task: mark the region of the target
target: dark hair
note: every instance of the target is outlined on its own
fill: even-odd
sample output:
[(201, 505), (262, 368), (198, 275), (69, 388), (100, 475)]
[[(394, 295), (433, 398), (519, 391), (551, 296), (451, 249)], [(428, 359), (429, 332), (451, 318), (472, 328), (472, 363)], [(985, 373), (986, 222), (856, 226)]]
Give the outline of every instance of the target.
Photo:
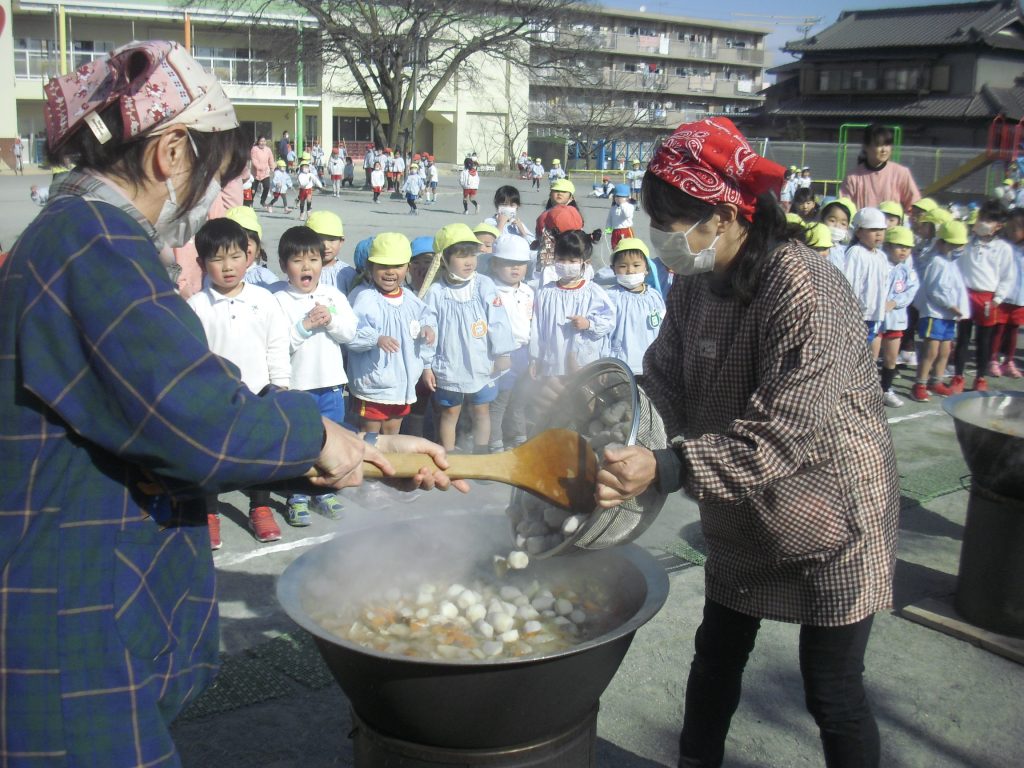
[(246, 253), (248, 245), (248, 237), (245, 230), (235, 221), (225, 218), (217, 218), (206, 221), (195, 235), (195, 246), (198, 258), (204, 261), (214, 257), (223, 249), (228, 249), (232, 246), (236, 246)]
[(848, 226), (851, 222), (850, 219), (849, 210), (843, 205), (837, 201), (832, 201), (822, 207), (818, 213), (819, 220), (823, 221), (833, 207), (837, 207), (847, 216)]
[(791, 209), (795, 209), (796, 205), (806, 202), (814, 202), (814, 207), (808, 214), (802, 215), (805, 219), (813, 217), (817, 214), (818, 206), (813, 191), (808, 187), (801, 187), (794, 192), (791, 204)]
[(994, 200), (987, 200), (981, 206), (978, 212), (978, 220), (984, 220), (999, 223), (1004, 223), (1006, 219), (1006, 212), (998, 201)]
[(308, 227), (302, 226), (296, 226), (288, 229), (281, 235), (278, 246), (279, 259), (282, 263), (287, 261), (294, 256), (310, 252), (315, 252), (323, 258), (325, 253), (325, 247), (321, 236)]
[(513, 205), (517, 206), (521, 205), (521, 199), (519, 191), (516, 187), (509, 185), (504, 185), (497, 189), (494, 196), (494, 205), (496, 208), (503, 205), (509, 206)]
[[(46, 156), (49, 165), (72, 165), (114, 177), (137, 187), (147, 180), (143, 157), (151, 139), (158, 140), (149, 133), (124, 142), (115, 138), (101, 144), (91, 130), (83, 125), (60, 147), (53, 149), (47, 143)], [(223, 184), (234, 179), (242, 173), (249, 156), (249, 149), (241, 129), (236, 128), (227, 131), (203, 132), (188, 130), (188, 135), (195, 144), (196, 156), (192, 158), (192, 170), (184, 198), (179, 201), (179, 217), (183, 216), (202, 199), (211, 182), (215, 179), (226, 159), (227, 163), (221, 176)], [(119, 100), (98, 113), (114, 138), (125, 135)]]
[(642, 251), (638, 249), (626, 249), (618, 252), (614, 252), (611, 257), (611, 265), (614, 266), (616, 262), (620, 257), (633, 256), (638, 255), (644, 259), (645, 265), (649, 271), (650, 267), (647, 263), (647, 260)]
[(875, 123), (867, 126), (864, 130), (862, 145), (865, 147), (874, 145), (877, 146), (884, 146), (894, 144), (894, 135), (892, 130), (884, 124)]
[(442, 256), (446, 266), (450, 258), (455, 257), (462, 257), (479, 254), (479, 243), (467, 242), (459, 242), (451, 245), (444, 249)]
[[(784, 240), (799, 239), (803, 228), (803, 224), (789, 224), (774, 195), (768, 191), (758, 196), (751, 223), (740, 216), (738, 220), (746, 230), (746, 238), (730, 269), (730, 280), (733, 293), (742, 304), (749, 304), (756, 294), (763, 262), (775, 244)], [(677, 222), (694, 223), (708, 220), (714, 214), (715, 206), (691, 196), (647, 170), (644, 177), (642, 203), (653, 224), (665, 227)]]
[(590, 260), (593, 249), (593, 242), (590, 235), (582, 230), (569, 230), (558, 235), (554, 244), (554, 258)]

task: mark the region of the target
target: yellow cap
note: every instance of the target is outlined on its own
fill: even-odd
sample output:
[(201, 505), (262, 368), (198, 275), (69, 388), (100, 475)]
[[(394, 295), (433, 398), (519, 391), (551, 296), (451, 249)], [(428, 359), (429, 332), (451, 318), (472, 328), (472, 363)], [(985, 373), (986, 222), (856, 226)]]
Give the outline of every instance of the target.
[(560, 165), (560, 159), (556, 158), (554, 159), (552, 159), (551, 164), (554, 165)]
[(979, 210), (976, 208), (970, 211), (968, 215), (966, 223), (973, 226), (977, 222), (979, 214)]
[(951, 212), (941, 207), (936, 207), (929, 210), (920, 218), (921, 222), (930, 223), (937, 227), (953, 219)]
[(535, 160), (536, 163), (541, 163), (542, 161), (543, 160), (539, 157), (535, 158)]
[(961, 222), (952, 219), (943, 223), (938, 227), (937, 234), (937, 238), (953, 245), (965, 245), (968, 240), (968, 235), (966, 226)]
[(283, 159), (279, 159), (276, 163), (276, 167), (280, 168), (284, 168), (286, 167), (286, 163)]
[(318, 210), (309, 213), (305, 225), (321, 236), (331, 239), (344, 238), (344, 232), (342, 220), (338, 215), (330, 211), (324, 210)]
[(909, 228), (901, 226), (895, 226), (886, 231), (884, 241), (888, 243), (901, 246), (910, 247), (914, 247), (914, 236)]
[(902, 220), (904, 215), (904, 211), (901, 204), (895, 201), (883, 201), (877, 207), (885, 214), (898, 217)]
[(636, 250), (640, 251), (645, 257), (649, 257), (650, 255), (648, 246), (639, 238), (633, 237), (629, 237), (620, 239), (613, 251), (613, 255), (623, 251)]
[(915, 208), (923, 212), (928, 212), (938, 207), (938, 203), (930, 197), (923, 197), (912, 204), (911, 208)]
[(785, 216), (787, 223), (794, 224), (803, 224), (804, 222), (803, 218), (798, 214), (794, 212), (787, 212)]
[(443, 227), (435, 234), (434, 241), (434, 253), (441, 254), (449, 247), (456, 244), (465, 242), (479, 244), (480, 242), (476, 237), (471, 229), (465, 223), (453, 223)]
[(641, 165), (641, 162), (638, 160), (633, 160), (632, 163), (634, 165)]
[(574, 195), (575, 193), (575, 184), (568, 179), (556, 179), (551, 185), (551, 191), (563, 192), (567, 192)]
[(400, 266), (410, 263), (412, 253), (410, 240), (403, 234), (390, 232), (385, 232), (375, 236), (371, 245), (368, 262), (390, 266)]
[(311, 154), (308, 152), (303, 152), (300, 159), (304, 162), (309, 162), (311, 159)]
[(848, 212), (849, 221), (852, 221), (858, 210), (856, 205), (853, 200), (847, 197), (840, 197), (832, 202), (841, 206)]
[(419, 167), (419, 163), (413, 162), (411, 162), (409, 168), (412, 169), (418, 169)]
[(824, 249), (833, 247), (833, 242), (830, 228), (823, 223), (816, 223), (808, 228), (805, 235), (806, 244), (813, 249)]
[(475, 235), (486, 234), (490, 234), (496, 238), (500, 236), (501, 232), (494, 226), (485, 222), (483, 222), (475, 226), (472, 231)]
[(227, 218), (237, 223), (245, 229), (255, 232), (260, 239), (262, 239), (262, 227), (260, 224), (256, 213), (252, 207), (244, 206), (237, 206), (227, 210), (224, 215)]

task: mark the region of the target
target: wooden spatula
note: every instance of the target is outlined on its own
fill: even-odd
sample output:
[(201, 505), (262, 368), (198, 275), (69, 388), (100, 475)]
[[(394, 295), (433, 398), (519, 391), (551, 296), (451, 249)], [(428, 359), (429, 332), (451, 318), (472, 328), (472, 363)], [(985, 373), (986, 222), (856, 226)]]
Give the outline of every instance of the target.
[[(448, 454), (449, 467), (445, 472), (453, 479), (471, 479), (492, 480), (518, 487), (558, 506), (569, 509), (593, 511), (598, 458), (585, 440), (579, 433), (564, 429), (551, 429), (542, 432), (511, 451), (484, 455)], [(415, 476), (422, 467), (432, 464), (432, 459), (426, 454), (390, 454), (384, 454), (397, 472), (393, 477), (406, 478)], [(383, 473), (374, 465), (363, 462), (363, 477), (384, 477)]]

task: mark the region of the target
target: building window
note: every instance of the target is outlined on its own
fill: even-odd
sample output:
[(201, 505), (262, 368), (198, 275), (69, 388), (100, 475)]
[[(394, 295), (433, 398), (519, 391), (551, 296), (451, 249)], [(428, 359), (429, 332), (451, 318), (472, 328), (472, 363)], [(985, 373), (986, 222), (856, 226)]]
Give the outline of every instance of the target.
[(922, 69), (917, 67), (886, 68), (883, 72), (883, 89), (890, 91), (915, 91), (924, 87), (924, 78)]

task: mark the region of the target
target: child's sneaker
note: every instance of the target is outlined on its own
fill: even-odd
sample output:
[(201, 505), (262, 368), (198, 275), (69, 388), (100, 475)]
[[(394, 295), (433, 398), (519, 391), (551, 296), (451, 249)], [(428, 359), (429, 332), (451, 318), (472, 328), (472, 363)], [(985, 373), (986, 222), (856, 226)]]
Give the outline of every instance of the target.
[(988, 391), (988, 385), (986, 379), (982, 376), (976, 376), (974, 383), (973, 390), (977, 392), (984, 392)]
[(926, 385), (922, 383), (915, 383), (910, 390), (910, 398), (915, 401), (920, 402), (928, 402), (930, 399)]
[(935, 394), (942, 396), (950, 396), (956, 393), (952, 387), (940, 381), (938, 381), (928, 385), (927, 390)]
[(1002, 367), (997, 361), (993, 360), (989, 362), (988, 371), (987, 375), (992, 377), (999, 378), (1002, 374)]
[(219, 515), (215, 514), (208, 514), (208, 529), (210, 538), (211, 550), (219, 550), (222, 546)]
[(315, 507), (316, 511), (323, 516), (329, 519), (336, 520), (341, 518), (343, 511), (343, 506), (335, 494), (327, 494), (322, 496), (317, 497)]
[(249, 527), (257, 541), (264, 543), (281, 540), (281, 532), (274, 519), (272, 510), (268, 507), (262, 506), (253, 508), (249, 512)]
[(959, 394), (963, 392), (965, 388), (964, 376), (960, 375), (954, 375), (948, 388), (950, 390), (950, 394)]
[(1011, 360), (1003, 364), (1002, 369), (1002, 375), (1007, 376), (1011, 378), (1018, 379), (1022, 377), (1022, 373), (1020, 371), (1015, 365), (1014, 361)]
[(287, 505), (287, 514), (286, 519), (289, 525), (296, 527), (304, 527), (311, 525), (311, 517), (309, 509), (309, 497), (301, 496), (290, 498)]
[(903, 400), (890, 390), (884, 391), (882, 397), (884, 405), (895, 408), (900, 407), (904, 404)]
[(911, 350), (900, 351), (898, 355), (898, 363), (904, 365), (911, 367), (916, 367), (918, 364), (916, 351)]

